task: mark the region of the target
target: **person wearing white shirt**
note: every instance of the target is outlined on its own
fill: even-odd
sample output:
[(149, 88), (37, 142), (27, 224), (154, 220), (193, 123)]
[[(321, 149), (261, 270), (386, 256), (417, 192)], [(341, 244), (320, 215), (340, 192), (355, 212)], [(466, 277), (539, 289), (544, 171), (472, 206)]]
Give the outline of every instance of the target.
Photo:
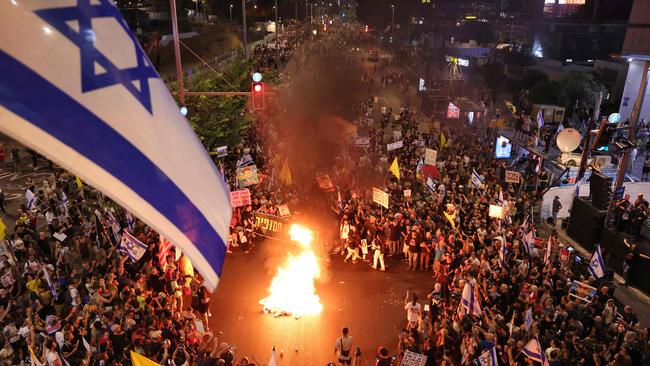
[(342, 336), (336, 340), (334, 352), (337, 356), (339, 363), (343, 366), (351, 364), (352, 359), (351, 354), (353, 346), (353, 337), (349, 335), (349, 330), (346, 326), (342, 330)]

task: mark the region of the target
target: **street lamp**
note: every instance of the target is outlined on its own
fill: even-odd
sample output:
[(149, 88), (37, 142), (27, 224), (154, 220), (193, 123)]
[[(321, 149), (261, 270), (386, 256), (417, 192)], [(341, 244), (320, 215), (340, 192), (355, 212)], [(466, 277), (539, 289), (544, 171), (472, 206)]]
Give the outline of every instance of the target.
[(230, 4), (229, 10), (230, 14), (230, 19), (232, 25), (233, 22), (233, 16), (232, 12), (234, 5), (232, 4)]
[(391, 4), (392, 18), (391, 25), (394, 25), (395, 12), (395, 8), (394, 4)]

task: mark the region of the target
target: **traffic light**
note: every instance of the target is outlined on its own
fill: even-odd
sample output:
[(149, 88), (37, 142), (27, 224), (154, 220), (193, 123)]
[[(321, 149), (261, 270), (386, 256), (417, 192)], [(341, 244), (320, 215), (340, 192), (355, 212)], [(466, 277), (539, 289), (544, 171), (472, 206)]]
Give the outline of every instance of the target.
[(600, 126), (593, 145), (592, 150), (599, 151), (609, 151), (609, 145), (613, 136), (616, 132), (617, 124), (613, 124), (603, 121)]
[(253, 82), (251, 90), (252, 98), (253, 110), (263, 110), (265, 106), (265, 86), (263, 82)]

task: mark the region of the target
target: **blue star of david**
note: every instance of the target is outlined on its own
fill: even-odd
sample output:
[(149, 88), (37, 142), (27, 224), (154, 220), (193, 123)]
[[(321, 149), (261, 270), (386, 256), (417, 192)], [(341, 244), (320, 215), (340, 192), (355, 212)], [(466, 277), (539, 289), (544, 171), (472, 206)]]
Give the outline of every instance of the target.
[[(131, 32), (116, 6), (112, 4), (110, 0), (98, 0), (96, 4), (90, 4), (90, 0), (78, 0), (76, 6), (36, 10), (36, 14), (55, 28), (68, 39), (79, 47), (81, 68), (82, 92), (89, 92), (113, 85), (120, 84), (132, 94), (148, 112), (152, 114), (152, 106), (148, 79), (159, 77)], [(133, 43), (133, 49), (136, 55), (137, 66), (125, 69), (120, 69), (94, 46), (95, 36), (92, 27), (92, 18), (108, 18), (115, 19)], [(95, 69), (96, 64), (100, 65), (106, 72), (97, 73)], [(73, 21), (78, 22), (78, 31), (67, 23)], [(134, 85), (134, 81), (139, 81), (139, 89)]]

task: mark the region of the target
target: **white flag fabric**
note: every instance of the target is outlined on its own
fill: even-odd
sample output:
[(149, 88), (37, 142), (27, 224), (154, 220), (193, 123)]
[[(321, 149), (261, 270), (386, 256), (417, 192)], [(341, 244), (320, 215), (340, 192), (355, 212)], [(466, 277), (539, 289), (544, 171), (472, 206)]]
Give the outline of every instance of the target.
[(181, 116), (178, 106), (112, 0), (7, 1), (1, 8), (0, 34), (14, 36), (4, 37), (0, 50), (0, 131), (52, 160), (102, 192), (178, 245), (202, 275), (209, 291), (217, 286), (225, 255), (231, 214), (228, 190), (214, 163), (185, 119)]
[(599, 245), (596, 245), (595, 250), (590, 261), (588, 269), (590, 273), (595, 279), (599, 279), (605, 276), (605, 272), (604, 263)]
[(540, 363), (544, 366), (550, 366), (545, 354), (538, 340), (535, 338), (529, 341), (521, 352), (532, 360)]
[(34, 209), (36, 201), (36, 197), (34, 193), (29, 189), (28, 188), (25, 192), (26, 205), (28, 210)]
[(537, 124), (539, 129), (543, 128), (544, 124), (544, 121), (541, 109), (539, 109), (536, 117), (537, 121)]
[(133, 262), (138, 261), (146, 252), (149, 247), (141, 242), (130, 233), (128, 231), (124, 230), (120, 244), (120, 250), (126, 253)]
[(466, 281), (462, 294), (461, 300), (461, 304), (464, 314), (473, 315), (478, 317), (482, 316), (482, 311), (480, 305), (476, 296), (474, 288), (469, 281)]
[(531, 230), (525, 235), (523, 239), (523, 243), (527, 253), (531, 256), (531, 251), (532, 247), (535, 243), (535, 240), (533, 230)]
[(474, 361), (474, 365), (477, 366), (498, 366), (498, 360), (495, 346), (484, 352)]
[(269, 366), (278, 366), (278, 362), (275, 348), (273, 348), (270, 359), (268, 365)]

